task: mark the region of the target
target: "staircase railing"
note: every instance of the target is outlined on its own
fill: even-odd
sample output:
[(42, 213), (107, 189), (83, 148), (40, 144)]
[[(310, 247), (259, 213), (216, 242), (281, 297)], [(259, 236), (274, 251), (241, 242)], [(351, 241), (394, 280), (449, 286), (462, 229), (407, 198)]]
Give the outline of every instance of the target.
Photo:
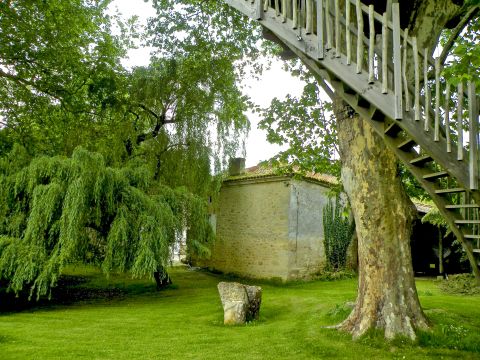
[(439, 58), (435, 59), (430, 56), (432, 49), (418, 49), (416, 36), (409, 36), (409, 29), (401, 30), (400, 25), (399, 3), (394, 3), (388, 11), (382, 14), (375, 12), (373, 5), (366, 6), (359, 0), (260, 0), (243, 0), (252, 6), (251, 16), (258, 20), (269, 18), (284, 23), (296, 32), (299, 40), (309, 39), (308, 45), (314, 44), (315, 49), (309, 49), (310, 54), (315, 53), (318, 60), (322, 60), (326, 56), (334, 57), (355, 68), (355, 72), (368, 74), (368, 82), (379, 86), (383, 94), (394, 94), (394, 119), (401, 120), (404, 116), (404, 112), (411, 113), (414, 120), (423, 125), (423, 136), (430, 137), (436, 142), (440, 141), (440, 137), (444, 137), (446, 145), (444, 151), (450, 153), (456, 153), (457, 161), (468, 162), (469, 174), (469, 190), (479, 190), (479, 152), (478, 99), (474, 81), (451, 83), (443, 77)]
[(442, 74), (442, 63), (430, 55), (434, 49), (420, 48), (416, 37), (410, 35), (409, 29), (401, 30), (400, 25), (399, 3), (395, 3), (383, 14), (375, 13), (373, 5), (367, 6), (356, 0), (223, 0), (228, 4), (259, 21), (298, 54), (303, 54), (312, 60), (317, 72), (328, 82), (331, 89), (335, 89), (362, 113), (375, 123), (386, 120), (385, 127), (375, 127), (430, 194), (461, 242), (468, 238), (467, 248), (480, 248), (480, 194), (477, 190), (479, 185), (479, 105), (474, 82), (449, 82)]

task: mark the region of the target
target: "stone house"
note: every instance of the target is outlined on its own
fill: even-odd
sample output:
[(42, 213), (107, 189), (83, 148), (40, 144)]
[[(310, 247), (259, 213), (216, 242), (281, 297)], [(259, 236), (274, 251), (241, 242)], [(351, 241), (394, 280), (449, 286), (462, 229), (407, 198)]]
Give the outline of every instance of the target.
[(237, 164), (230, 169), (231, 176), (224, 181), (211, 220), (216, 232), (216, 240), (211, 249), (211, 257), (207, 260), (195, 260), (195, 265), (219, 271), (253, 278), (280, 279), (284, 281), (307, 278), (321, 270), (324, 263), (322, 209), (327, 204), (331, 187), (337, 183), (333, 176), (313, 174), (307, 176), (279, 175), (268, 169), (255, 167), (243, 170), (244, 159), (237, 159)]
[[(216, 233), (216, 240), (211, 249), (211, 257), (207, 259), (190, 259), (194, 265), (217, 271), (253, 278), (278, 279), (284, 281), (309, 278), (321, 271), (325, 263), (323, 219), (322, 212), (337, 181), (333, 176), (318, 174), (309, 174), (302, 176), (288, 174), (280, 175), (267, 168), (255, 167), (244, 169), (244, 159), (238, 159), (230, 168), (230, 176), (224, 181), (210, 221)], [(432, 207), (416, 203), (419, 219), (415, 222), (411, 242), (414, 271), (418, 274), (436, 275), (436, 262), (434, 248), (438, 242), (437, 235), (438, 231), (431, 224), (422, 224), (420, 218)], [(451, 259), (450, 273), (459, 271), (459, 259)], [(355, 262), (356, 247), (350, 253), (350, 258)], [(452, 238), (447, 243), (452, 243)]]

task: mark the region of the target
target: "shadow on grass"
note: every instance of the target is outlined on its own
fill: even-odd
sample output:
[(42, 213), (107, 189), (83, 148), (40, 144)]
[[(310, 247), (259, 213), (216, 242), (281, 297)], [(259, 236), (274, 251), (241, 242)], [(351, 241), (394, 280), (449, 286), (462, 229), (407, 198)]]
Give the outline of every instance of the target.
[[(80, 303), (101, 303), (117, 301), (122, 301), (128, 296), (142, 295), (159, 293), (154, 284), (129, 282), (122, 282), (117, 280), (106, 286), (104, 277), (100, 284), (96, 284), (96, 276), (62, 275), (59, 279), (56, 287), (52, 289), (50, 296), (43, 296), (36, 300), (34, 296), (29, 301), (29, 291), (23, 291), (17, 295), (11, 292), (6, 292), (7, 284), (3, 283), (0, 284), (0, 314), (28, 311), (33, 311), (39, 309), (45, 310), (49, 308), (56, 309), (59, 307), (72, 305)], [(177, 286), (171, 285), (164, 289), (171, 289)]]

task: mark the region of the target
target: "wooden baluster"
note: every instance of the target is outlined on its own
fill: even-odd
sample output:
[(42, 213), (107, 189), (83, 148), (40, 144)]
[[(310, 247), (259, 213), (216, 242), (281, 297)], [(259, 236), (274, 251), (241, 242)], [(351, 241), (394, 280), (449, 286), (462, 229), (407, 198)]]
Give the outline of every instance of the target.
[(340, 17), (340, 13), (339, 0), (335, 0), (335, 50), (335, 54), (338, 59), (341, 55), (341, 38)]
[(295, 29), (298, 27), (298, 5), (297, 0), (293, 0), (292, 15), (292, 28)]
[(402, 73), (401, 64), (401, 58), (400, 19), (399, 3), (393, 3), (392, 6), (393, 37), (393, 50), (394, 72), (395, 105), (395, 109), (394, 110), (396, 119), (401, 119), (403, 114), (402, 103), (402, 84), (401, 77)]
[(475, 87), (475, 83), (469, 80), (468, 85), (469, 121), (469, 146), (470, 150), (469, 157), (469, 167), (470, 189), (474, 190), (478, 190), (478, 144), (478, 134), (479, 129), (478, 124), (478, 116), (476, 96)]
[(313, 0), (307, 0), (306, 3), (306, 34), (311, 34), (313, 31)]
[[(263, 0), (256, 0), (255, 15), (255, 20), (261, 20), (263, 17)], [(254, 2), (253, 0), (252, 3)]]
[(332, 23), (330, 8), (330, 4), (331, 0), (325, 0), (325, 20), (326, 24), (327, 40), (326, 49), (328, 50), (332, 48), (333, 44), (333, 36), (332, 31), (333, 33), (332, 25), (331, 21)]
[(275, 0), (275, 12), (277, 17), (280, 16), (280, 7), (279, 0)]
[(452, 152), (451, 146), (450, 125), (450, 85), (447, 81), (446, 85), (445, 104), (445, 131), (446, 135), (447, 151), (448, 153)]
[(287, 0), (282, 0), (282, 4), (281, 8), (282, 14), (282, 21), (284, 24), (287, 20)]
[(384, 12), (382, 20), (382, 93), (387, 95), (388, 91), (388, 39), (389, 35), (388, 24), (388, 16), (387, 12)]
[(405, 29), (404, 33), (403, 50), (403, 55), (402, 74), (404, 87), (405, 99), (405, 111), (410, 111), (410, 96), (408, 86), (407, 72), (407, 68), (408, 60), (407, 62), (408, 50), (408, 36), (409, 30)]
[[(266, 11), (268, 10), (269, 6), (269, 0), (264, 0), (263, 6), (263, 10)], [(293, 0), (295, 1), (297, 0)]]
[(361, 6), (361, 2), (360, 0), (356, 0), (356, 7), (357, 27), (357, 31), (358, 35), (357, 40), (357, 66), (356, 70), (357, 74), (362, 72), (363, 64), (364, 47), (363, 42), (364, 33), (363, 32), (363, 14)]
[(369, 59), (369, 72), (368, 81), (369, 83), (373, 83), (375, 79), (374, 71), (375, 45), (375, 35), (374, 12), (374, 6), (370, 4), (368, 8), (369, 12), (368, 11), (369, 19), (369, 51), (368, 55)]
[(323, 60), (324, 56), (324, 10), (323, 6), (324, 2), (323, 0), (317, 0), (317, 22), (318, 52), (318, 58)]
[(351, 34), (350, 30), (351, 14), (351, 4), (350, 0), (346, 0), (346, 16), (345, 27), (346, 41), (347, 61), (347, 65), (351, 65)]
[(413, 36), (412, 41), (412, 47), (414, 63), (414, 94), (415, 120), (419, 122), (421, 117), (420, 100), (420, 77), (419, 60), (419, 56), (417, 42), (417, 38)]
[(440, 121), (440, 87), (440, 59), (436, 57), (435, 62), (435, 97), (436, 95), (435, 102), (435, 116), (434, 141), (439, 141)]
[(424, 130), (428, 132), (429, 130), (430, 122), (429, 117), (430, 95), (430, 91), (428, 85), (428, 57), (429, 53), (427, 48), (425, 48), (424, 51), (424, 98), (425, 102), (424, 107), (424, 115), (425, 119), (424, 126)]
[(305, 0), (300, 0), (300, 6), (298, 10), (298, 27), (300, 28), (300, 32), (299, 33), (301, 37), (302, 32), (302, 28), (305, 27)]
[(457, 149), (457, 160), (461, 161), (462, 160), (464, 159), (463, 146), (463, 82), (458, 83), (458, 93), (457, 116), (457, 132), (458, 132), (457, 136), (458, 140)]

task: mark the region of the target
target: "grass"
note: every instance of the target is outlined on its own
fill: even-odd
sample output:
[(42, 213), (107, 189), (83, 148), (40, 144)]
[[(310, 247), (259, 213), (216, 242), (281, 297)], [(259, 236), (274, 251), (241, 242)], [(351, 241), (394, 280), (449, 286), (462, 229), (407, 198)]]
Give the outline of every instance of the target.
[[(480, 296), (443, 295), (432, 280), (421, 280), (417, 282), (422, 305), (434, 325), (431, 332), (420, 333), (418, 341), (412, 343), (402, 338), (385, 343), (381, 333), (374, 331), (354, 343), (349, 335), (325, 327), (339, 322), (349, 314), (344, 302), (354, 300), (356, 291), (356, 279), (349, 279), (332, 282), (324, 281), (291, 284), (282, 286), (265, 282), (260, 284), (264, 290), (260, 319), (245, 326), (224, 327), (223, 314), (216, 287), (222, 276), (176, 268), (170, 272), (175, 285), (157, 293), (153, 284), (146, 280), (133, 280), (120, 276), (111, 278), (108, 282), (94, 270), (82, 268), (70, 275), (82, 275), (83, 281), (71, 281), (77, 277), (67, 278), (69, 284), (54, 292), (52, 302), (41, 302), (32, 306), (19, 303), (14, 307), (4, 295), (0, 295), (0, 359), (276, 359), (480, 359)], [(79, 300), (69, 300), (72, 296)]]

